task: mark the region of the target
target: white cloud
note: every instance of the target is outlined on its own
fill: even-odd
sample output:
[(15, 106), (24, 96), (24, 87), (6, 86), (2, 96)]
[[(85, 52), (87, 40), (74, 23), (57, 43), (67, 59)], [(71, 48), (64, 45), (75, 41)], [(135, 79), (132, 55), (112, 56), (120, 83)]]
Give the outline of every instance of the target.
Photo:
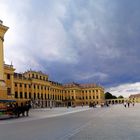
[[(26, 33), (25, 25), (27, 25), (27, 20), (25, 14), (28, 10), (29, 7), (28, 6), (30, 2), (31, 1), (22, 2), (24, 1), (16, 1), (6, 0), (2, 0), (0, 6), (1, 11), (0, 14), (0, 18), (3, 20), (3, 24), (9, 27), (9, 29), (6, 34), (5, 37), (4, 47), (5, 59), (6, 63), (10, 63), (10, 61), (13, 61), (13, 63), (16, 67), (16, 68), (20, 69), (20, 67), (23, 68), (22, 62), (23, 62), (25, 57), (24, 56), (27, 49), (26, 47), (23, 47), (26, 43), (25, 39)], [(26, 57), (28, 57), (27, 55)]]
[[(63, 74), (66, 80), (70, 77), (73, 79), (83, 80), (82, 82), (91, 80), (99, 83), (100, 81), (104, 84), (116, 84), (111, 81), (115, 81), (120, 83), (125, 82), (119, 78), (123, 75), (124, 79), (128, 79), (134, 81), (139, 81), (138, 75), (139, 73), (139, 34), (139, 15), (136, 15), (133, 20), (133, 15), (130, 19), (131, 7), (125, 8), (125, 4), (120, 1), (111, 2), (108, 0), (104, 1), (90, 0), (83, 1), (67, 0), (55, 1), (49, 0), (45, 1), (29, 0), (20, 1), (18, 0), (1, 0), (0, 7), (0, 17), (4, 22), (4, 24), (10, 27), (5, 37), (5, 56), (6, 64), (13, 60), (13, 64), (18, 71), (23, 71), (30, 68), (41, 69), (46, 69), (47, 65), (49, 65), (48, 71), (51, 73), (55, 63), (57, 66), (56, 74), (58, 69), (64, 71)], [(139, 8), (132, 9), (139, 12)], [(135, 30), (135, 34), (128, 36)], [(131, 26), (131, 32), (127, 30)], [(127, 21), (135, 21), (136, 22), (132, 23)], [(127, 20), (123, 18), (121, 17), (127, 17)], [(139, 4), (135, 3), (133, 4), (137, 5)]]
[(106, 92), (109, 92), (114, 95), (117, 96), (121, 95), (125, 97), (128, 97), (132, 94), (136, 94), (140, 93), (140, 82), (135, 82), (137, 83), (129, 83), (118, 85), (120, 86), (113, 87), (106, 89)]
[[(4, 25), (6, 25), (10, 27), (10, 28), (6, 34), (5, 39), (5, 59), (6, 63), (10, 63), (10, 61), (14, 61), (13, 62), (18, 71), (22, 71), (26, 70), (26, 67), (36, 67), (40, 65), (37, 61), (37, 58), (44, 61), (55, 61), (65, 63), (77, 63), (77, 56), (76, 52), (74, 48), (70, 47), (70, 39), (69, 39), (61, 21), (62, 20), (67, 17), (66, 9), (68, 2), (69, 1), (64, 0), (61, 2), (51, 2), (51, 4), (46, 6), (48, 7), (50, 6), (51, 11), (47, 12), (47, 9), (46, 11), (36, 11), (35, 7), (35, 3), (31, 3), (34, 1), (24, 1), (24, 2), (16, 0), (12, 3), (12, 1), (10, 0), (5, 1), (3, 0), (0, 5), (1, 12), (0, 13), (0, 18), (4, 21)], [(28, 64), (30, 62), (35, 62), (36, 60), (36, 64), (32, 63)]]

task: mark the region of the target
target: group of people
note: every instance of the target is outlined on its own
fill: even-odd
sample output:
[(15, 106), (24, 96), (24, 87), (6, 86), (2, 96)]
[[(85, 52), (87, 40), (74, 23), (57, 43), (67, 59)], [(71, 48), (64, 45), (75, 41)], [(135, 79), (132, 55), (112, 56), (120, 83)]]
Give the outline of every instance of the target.
[(16, 102), (16, 104), (12, 104), (8, 107), (8, 111), (12, 113), (12, 115), (15, 115), (15, 117), (20, 117), (20, 115), (25, 116), (29, 116), (29, 111), (31, 107), (31, 104), (28, 102), (24, 103), (26, 104), (21, 103), (20, 107)]
[(91, 107), (95, 108), (96, 106), (96, 104), (95, 103), (91, 103), (90, 102), (89, 107)]
[(125, 100), (124, 105), (125, 109), (127, 106), (129, 109), (130, 105), (131, 103), (133, 107), (135, 104), (134, 102), (126, 101)]

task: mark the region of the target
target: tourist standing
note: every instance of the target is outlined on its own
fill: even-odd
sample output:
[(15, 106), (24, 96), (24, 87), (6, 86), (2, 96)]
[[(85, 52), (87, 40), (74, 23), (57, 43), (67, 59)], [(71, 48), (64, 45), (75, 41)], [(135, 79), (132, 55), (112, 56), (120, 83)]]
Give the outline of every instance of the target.
[(26, 117), (27, 116), (29, 116), (29, 111), (31, 107), (31, 104), (30, 103), (26, 103), (25, 106)]
[(128, 107), (128, 109), (130, 105), (130, 101), (127, 102)]
[(124, 105), (125, 109), (126, 108), (127, 102), (125, 100)]

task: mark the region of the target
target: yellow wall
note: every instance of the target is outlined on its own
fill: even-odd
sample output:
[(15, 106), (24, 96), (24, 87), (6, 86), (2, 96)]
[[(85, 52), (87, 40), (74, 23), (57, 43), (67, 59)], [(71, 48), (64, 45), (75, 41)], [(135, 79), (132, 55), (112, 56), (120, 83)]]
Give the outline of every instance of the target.
[(8, 29), (8, 27), (2, 25), (2, 23), (0, 23), (0, 99), (4, 99), (7, 98), (7, 90), (4, 79), (4, 54), (3, 49), (4, 35)]
[(55, 82), (51, 81), (48, 80), (48, 75), (45, 74), (40, 71), (39, 72), (35, 71), (30, 71), (32, 70), (22, 73), (24, 74), (15, 73), (15, 70), (12, 65), (8, 65), (4, 64), (3, 47), (4, 35), (8, 28), (0, 23), (0, 100), (1, 98), (8, 99), (15, 99), (20, 102), (24, 101), (31, 100), (38, 103), (38, 105), (40, 101), (42, 102), (43, 106), (51, 106), (52, 103), (54, 106), (61, 105), (65, 105), (69, 102), (73, 105), (83, 105), (81, 104), (88, 105), (93, 102), (95, 103), (99, 103), (104, 102), (104, 90), (102, 87), (89, 84), (89, 87), (87, 83), (86, 89), (83, 85), (73, 83), (68, 86)]
[[(12, 92), (13, 97), (14, 95), (14, 99), (16, 99), (20, 101), (29, 100), (51, 101), (49, 100), (53, 101), (55, 106), (60, 105), (60, 104), (67, 105), (68, 102), (71, 102), (71, 105), (89, 105), (90, 103), (94, 103), (99, 104), (103, 102), (104, 102), (104, 89), (100, 86), (95, 86), (95, 85), (87, 87), (86, 88), (79, 85), (78, 87), (76, 84), (76, 87), (73, 83), (69, 86), (66, 86), (56, 82), (50, 81), (48, 79), (48, 75), (43, 74), (39, 72), (30, 71), (22, 74), (17, 74), (19, 73), (14, 74), (14, 70), (15, 70), (13, 67), (9, 68), (8, 69), (5, 65), (5, 78), (8, 89), (9, 88), (13, 89)], [(38, 78), (34, 77), (35, 78), (29, 77), (29, 72), (31, 76), (33, 74), (36, 75), (38, 75)], [(7, 76), (9, 73), (11, 77), (10, 79), (11, 80), (7, 79)], [(42, 77), (40, 80), (40, 75), (42, 75)]]

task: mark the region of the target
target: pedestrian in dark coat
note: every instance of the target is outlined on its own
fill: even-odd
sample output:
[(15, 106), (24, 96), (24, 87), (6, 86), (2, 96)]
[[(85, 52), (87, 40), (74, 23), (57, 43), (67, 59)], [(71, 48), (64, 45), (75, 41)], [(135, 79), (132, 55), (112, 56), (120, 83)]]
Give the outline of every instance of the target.
[(24, 107), (23, 103), (21, 103), (20, 110), (20, 111), (22, 114), (22, 116), (25, 116), (25, 105)]
[(30, 103), (26, 103), (25, 108), (26, 116), (29, 116), (29, 111), (31, 107)]

